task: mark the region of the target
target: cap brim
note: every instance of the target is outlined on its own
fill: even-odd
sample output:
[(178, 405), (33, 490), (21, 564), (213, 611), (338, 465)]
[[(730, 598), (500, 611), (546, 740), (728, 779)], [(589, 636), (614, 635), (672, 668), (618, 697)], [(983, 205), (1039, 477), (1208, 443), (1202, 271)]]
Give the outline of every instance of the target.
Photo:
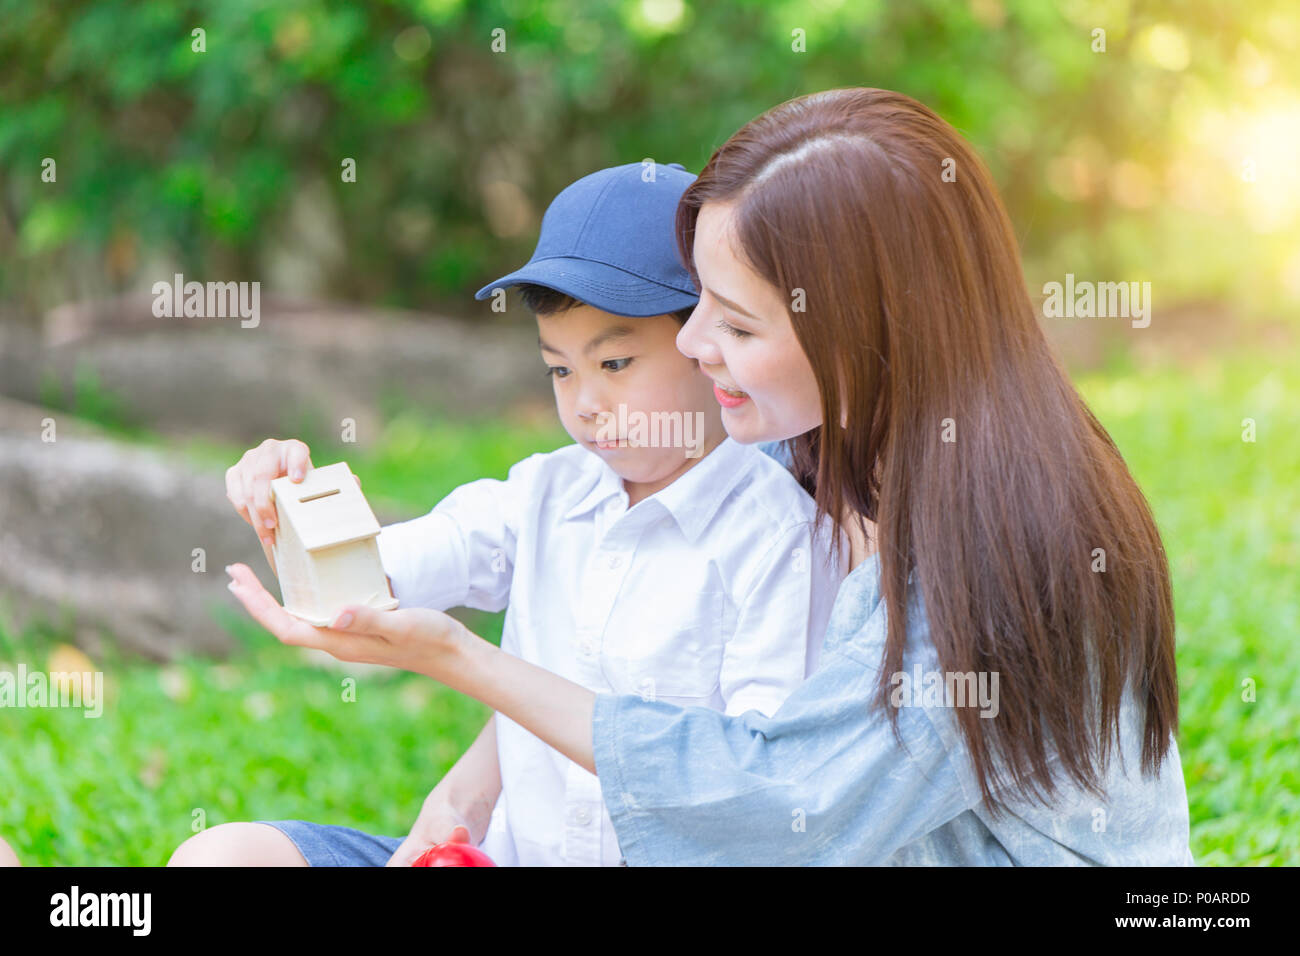
[(558, 257), (531, 261), (521, 268), (482, 288), (475, 295), (476, 300), (484, 300), (496, 290), (522, 284), (536, 284), (551, 288), (611, 314), (643, 317), (670, 313), (697, 305), (698, 296), (695, 292), (667, 286), (604, 263), (566, 257)]

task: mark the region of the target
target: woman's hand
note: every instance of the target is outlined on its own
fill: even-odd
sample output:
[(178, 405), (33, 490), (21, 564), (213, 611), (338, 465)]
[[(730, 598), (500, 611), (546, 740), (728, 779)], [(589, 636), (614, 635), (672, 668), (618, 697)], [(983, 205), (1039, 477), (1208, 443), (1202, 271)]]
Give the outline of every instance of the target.
[(234, 564), (226, 568), (232, 579), (228, 586), (253, 617), (284, 644), (323, 650), (342, 661), (385, 665), (437, 677), (446, 670), (448, 661), (471, 640), (476, 640), (460, 622), (441, 612), (423, 608), (379, 610), (363, 605), (351, 605), (343, 609), (331, 627), (317, 627), (288, 613), (263, 586), (246, 564)]
[(586, 688), (506, 652), (471, 633), (460, 622), (443, 613), (420, 607), (379, 611), (369, 607), (352, 605), (343, 609), (331, 628), (317, 628), (287, 613), (264, 588), (246, 565), (237, 564), (226, 567), (232, 578), (229, 587), (253, 617), (283, 643), (320, 649), (343, 661), (385, 664), (422, 674), (477, 699), (512, 720), (591, 773), (596, 773), (592, 744), (592, 720), (596, 694)]

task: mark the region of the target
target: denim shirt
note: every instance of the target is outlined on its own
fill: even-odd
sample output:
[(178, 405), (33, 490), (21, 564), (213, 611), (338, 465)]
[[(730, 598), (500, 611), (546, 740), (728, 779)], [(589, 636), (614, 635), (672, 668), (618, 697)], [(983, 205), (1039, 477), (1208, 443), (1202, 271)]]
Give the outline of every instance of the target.
[[(879, 589), (879, 561), (873, 554), (845, 577), (832, 610), (819, 667), (769, 718), (754, 710), (733, 717), (704, 707), (682, 707), (633, 695), (599, 694), (594, 703), (593, 744), (598, 780), (625, 859), (629, 865), (1193, 865), (1185, 784), (1175, 739), (1155, 777), (1140, 774), (1141, 710), (1128, 695), (1121, 706), (1119, 744), (1102, 776), (1107, 800), (1078, 789), (1061, 773), (1051, 806), (998, 794), (1004, 813), (995, 819), (984, 807), (970, 756), (953, 711), (938, 695), (909, 694), (897, 711), (900, 748), (885, 712), (874, 706), (875, 681), (885, 653), (886, 607)], [(940, 667), (920, 598), (910, 585), (903, 670), (910, 675), (938, 674)]]

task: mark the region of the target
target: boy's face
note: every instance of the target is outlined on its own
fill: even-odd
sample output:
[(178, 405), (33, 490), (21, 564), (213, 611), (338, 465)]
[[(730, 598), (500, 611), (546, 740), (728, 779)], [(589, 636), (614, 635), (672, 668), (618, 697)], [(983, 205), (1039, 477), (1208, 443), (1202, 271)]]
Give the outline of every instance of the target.
[[(697, 362), (678, 351), (675, 342), (681, 325), (673, 316), (621, 317), (585, 304), (559, 313), (537, 316), (541, 353), (552, 378), (557, 407), (564, 427), (575, 441), (602, 458), (628, 485), (629, 497), (637, 500), (667, 485), (724, 439), (719, 406), (713, 396), (711, 380), (700, 372)], [(634, 494), (632, 485), (642, 486), (640, 495)]]

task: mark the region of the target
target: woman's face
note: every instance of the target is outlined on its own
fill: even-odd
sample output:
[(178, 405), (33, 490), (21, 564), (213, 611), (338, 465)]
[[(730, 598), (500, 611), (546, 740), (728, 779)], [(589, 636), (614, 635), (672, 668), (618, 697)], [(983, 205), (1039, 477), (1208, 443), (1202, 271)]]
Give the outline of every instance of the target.
[(697, 359), (701, 370), (714, 382), (714, 394), (722, 408), (722, 423), (731, 437), (740, 443), (780, 440), (797, 436), (821, 424), (820, 396), (811, 366), (796, 338), (790, 320), (786, 294), (753, 272), (734, 251), (731, 234), (732, 203), (705, 203), (698, 216), (693, 249), (694, 263), (701, 287), (699, 303), (676, 337), (677, 348), (686, 356)]

